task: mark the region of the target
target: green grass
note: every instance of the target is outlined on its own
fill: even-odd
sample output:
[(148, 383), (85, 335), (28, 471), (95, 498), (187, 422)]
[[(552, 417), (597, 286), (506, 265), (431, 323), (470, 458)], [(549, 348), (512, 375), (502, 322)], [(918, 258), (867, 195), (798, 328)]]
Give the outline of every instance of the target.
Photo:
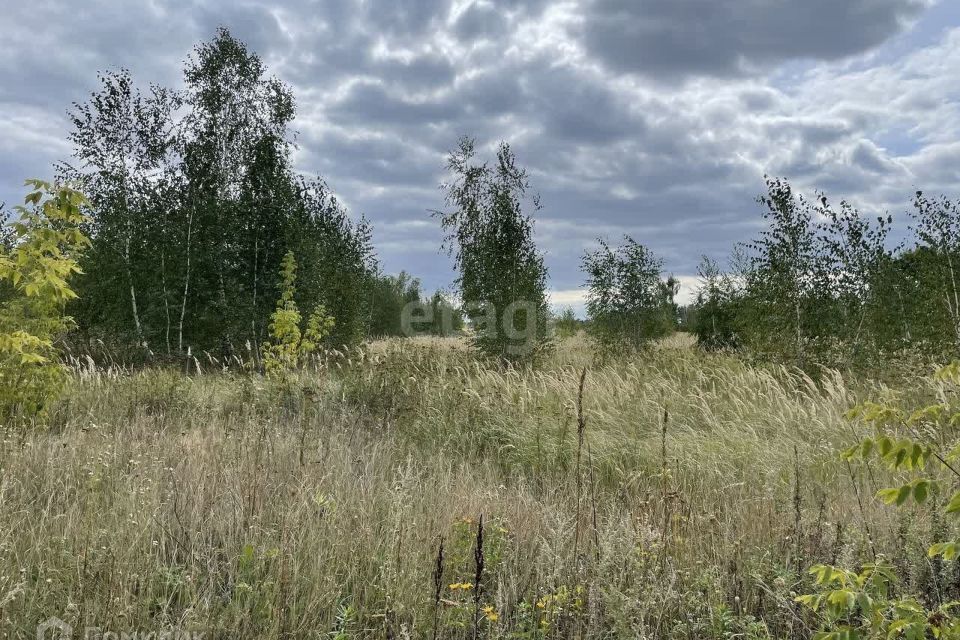
[[(882, 385), (848, 381), (828, 371), (816, 382), (796, 370), (752, 367), (731, 356), (702, 354), (677, 338), (635, 357), (597, 363), (582, 339), (566, 340), (538, 370), (501, 370), (485, 366), (454, 340), (383, 341), (302, 374), (291, 389), (281, 390), (256, 376), (209, 372), (189, 377), (172, 371), (77, 371), (45, 430), (5, 432), (0, 455), (0, 615), (6, 637), (32, 637), (37, 624), (55, 614), (79, 629), (90, 626), (118, 632), (188, 629), (225, 637), (331, 637), (640, 638), (807, 637), (815, 623), (791, 601), (809, 586), (805, 568), (819, 561), (852, 565), (871, 556), (871, 544), (900, 567), (905, 590), (940, 598), (957, 590), (956, 570), (925, 561), (924, 549), (946, 526), (930, 516), (932, 507), (890, 510), (872, 498), (877, 478), (841, 462), (836, 451), (861, 430), (843, 420), (844, 411), (861, 399), (898, 393)], [(480, 593), (449, 586), (475, 582), (474, 546), (479, 516), (484, 518), (484, 569)], [(434, 575), (441, 536), (445, 548), (440, 602), (436, 603)], [(933, 395), (933, 382), (904, 380), (901, 393)], [(584, 447), (578, 448), (578, 382), (587, 368), (582, 402)]]

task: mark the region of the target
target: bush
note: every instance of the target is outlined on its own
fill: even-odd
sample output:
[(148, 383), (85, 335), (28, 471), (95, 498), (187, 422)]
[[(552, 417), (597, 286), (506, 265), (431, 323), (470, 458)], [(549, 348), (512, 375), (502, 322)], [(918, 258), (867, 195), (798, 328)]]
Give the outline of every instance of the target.
[[(938, 387), (935, 403), (907, 409), (896, 402), (866, 402), (850, 410), (847, 418), (859, 420), (873, 428), (875, 435), (863, 439), (843, 452), (842, 457), (849, 463), (859, 460), (866, 464), (877, 460), (897, 479), (898, 485), (879, 489), (876, 496), (886, 504), (900, 506), (912, 502), (919, 505), (931, 502), (946, 515), (960, 514), (960, 491), (951, 491), (944, 507), (934, 498), (959, 479), (960, 439), (957, 428), (960, 423), (960, 361), (937, 370), (933, 378)], [(814, 637), (824, 640), (844, 640), (850, 638), (960, 638), (960, 619), (954, 613), (960, 602), (944, 602), (931, 607), (911, 595), (893, 597), (897, 580), (893, 567), (879, 556), (876, 562), (863, 565), (861, 571), (852, 571), (830, 565), (815, 565), (810, 572), (816, 577), (817, 592), (800, 596), (795, 599), (822, 617), (822, 632)], [(955, 561), (960, 554), (960, 539), (934, 542), (928, 549), (929, 558)]]
[(9, 424), (42, 415), (51, 399), (59, 393), (65, 376), (55, 341), (73, 326), (72, 319), (63, 312), (65, 302), (77, 297), (68, 282), (71, 275), (79, 273), (76, 257), (90, 243), (79, 228), (84, 219), (79, 208), (86, 203), (83, 195), (67, 186), (57, 186), (38, 180), (29, 180), (25, 183), (33, 189), (25, 198), (25, 206), (16, 207), (20, 217), (14, 225), (12, 242), (0, 248), (0, 280), (7, 285), (6, 298), (0, 302), (0, 417)]
[(269, 329), (272, 340), (263, 346), (263, 366), (268, 376), (281, 377), (287, 373), (300, 367), (304, 359), (314, 352), (325, 336), (329, 334), (334, 325), (334, 319), (328, 315), (323, 305), (317, 305), (309, 318), (305, 329), (301, 331), (301, 315), (295, 301), (296, 262), (292, 252), (288, 252), (283, 258), (281, 270), (281, 294), (270, 322)]
[(678, 290), (678, 282), (673, 278), (662, 279), (662, 262), (646, 247), (637, 243), (632, 237), (624, 236), (624, 245), (612, 248), (601, 238), (599, 250), (584, 253), (582, 267), (587, 276), (587, 310), (590, 321), (589, 329), (594, 338), (605, 348), (611, 349), (625, 343), (638, 348), (651, 340), (673, 333), (677, 324), (677, 308), (673, 300)]

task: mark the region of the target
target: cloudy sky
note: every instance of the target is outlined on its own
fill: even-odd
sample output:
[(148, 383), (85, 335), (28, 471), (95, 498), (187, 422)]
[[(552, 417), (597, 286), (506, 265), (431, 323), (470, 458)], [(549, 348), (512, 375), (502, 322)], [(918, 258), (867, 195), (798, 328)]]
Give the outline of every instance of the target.
[(65, 111), (96, 87), (96, 71), (126, 66), (139, 82), (179, 86), (183, 60), (197, 41), (211, 38), (219, 24), (227, 27), (264, 57), (273, 73), (292, 86), (298, 102), (296, 165), (301, 172), (323, 175), (351, 210), (374, 221), (376, 247), (386, 271), (411, 270), (430, 289), (451, 285), (450, 261), (438, 251), (440, 232), (427, 211), (442, 205), (439, 190), (445, 155), (461, 134), (472, 134), (484, 148), (506, 139), (529, 170), (544, 207), (537, 217), (537, 240), (545, 250), (556, 303), (580, 301), (579, 255), (598, 235), (615, 239), (625, 233), (650, 246), (691, 291), (701, 254), (723, 259), (734, 243), (755, 233), (760, 215), (755, 203), (765, 173), (786, 177), (804, 189), (822, 188), (835, 200), (846, 197), (868, 212), (891, 212), (902, 224), (914, 189), (957, 194), (960, 175), (960, 4), (952, 0), (363, 0), (90, 2), (0, 0), (6, 28), (0, 43), (0, 201), (18, 202), (23, 178), (51, 176), (51, 162), (68, 156)]

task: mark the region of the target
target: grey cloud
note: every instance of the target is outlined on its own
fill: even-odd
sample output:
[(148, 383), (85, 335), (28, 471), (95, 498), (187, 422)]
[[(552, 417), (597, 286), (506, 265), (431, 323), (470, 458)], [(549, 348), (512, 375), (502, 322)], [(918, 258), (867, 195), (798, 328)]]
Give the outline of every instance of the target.
[(355, 83), (344, 98), (329, 105), (328, 114), (339, 122), (362, 122), (372, 125), (387, 123), (402, 125), (428, 125), (432, 123), (448, 121), (462, 113), (462, 107), (450, 101), (416, 100), (390, 92), (380, 83), (363, 81)]
[(880, 175), (888, 174), (898, 169), (897, 165), (885, 156), (884, 152), (871, 142), (866, 140), (862, 140), (854, 147), (851, 157), (851, 162), (863, 170), (872, 173)]
[(493, 38), (502, 35), (508, 24), (507, 17), (493, 5), (489, 3), (474, 2), (458, 18), (455, 24), (455, 32), (458, 37), (465, 40), (473, 40), (483, 38)]
[(446, 58), (438, 54), (424, 54), (408, 61), (394, 60), (377, 61), (371, 64), (370, 70), (375, 72), (389, 83), (411, 90), (417, 91), (439, 87), (447, 86), (455, 79), (455, 69), (452, 63)]
[(816, 118), (777, 118), (767, 122), (764, 128), (764, 133), (772, 140), (796, 139), (811, 148), (820, 147), (834, 143), (851, 134), (853, 130), (849, 122), (839, 119), (829, 119), (822, 117)]
[(467, 112), (474, 115), (493, 116), (509, 113), (522, 108), (525, 102), (524, 90), (520, 82), (520, 72), (504, 73), (502, 69), (489, 68), (464, 81), (456, 88), (459, 98), (464, 101)]
[(362, 3), (365, 10), (363, 14), (364, 22), (378, 31), (405, 36), (414, 35), (420, 35), (436, 26), (437, 22), (446, 18), (450, 8), (449, 0), (390, 0), (389, 2), (371, 1)]
[(340, 131), (330, 130), (317, 137), (309, 136), (303, 140), (302, 145), (311, 151), (299, 153), (297, 160), (298, 166), (319, 171), (335, 185), (345, 180), (358, 178), (371, 185), (393, 189), (411, 185), (433, 187), (443, 162), (443, 155), (421, 146), (415, 141), (393, 136), (386, 137), (350, 136)]
[(531, 77), (529, 92), (533, 100), (532, 109), (533, 114), (540, 114), (545, 123), (546, 135), (577, 143), (603, 144), (626, 137), (643, 135), (646, 130), (646, 124), (642, 117), (632, 112), (629, 103), (608, 86), (570, 68), (554, 68)]
[[(36, 9), (0, 0), (4, 14), (15, 25), (0, 43), (0, 200), (19, 200), (23, 177), (48, 175), (53, 161), (67, 156), (65, 109), (96, 86), (96, 70), (126, 65), (140, 83), (179, 84), (181, 64), (193, 46), (223, 24), (265, 58), (271, 72), (292, 85), (299, 106), (297, 170), (323, 175), (355, 215), (365, 214), (373, 221), (375, 244), (387, 271), (407, 270), (423, 278), (426, 288), (449, 285), (452, 277), (440, 248), (442, 234), (428, 211), (442, 206), (441, 181), (446, 154), (461, 134), (473, 135), (488, 152), (500, 138), (510, 141), (543, 199), (536, 236), (548, 254), (552, 288), (567, 289), (579, 286), (578, 255), (598, 235), (631, 233), (667, 260), (667, 270), (689, 275), (703, 253), (719, 258), (755, 231), (760, 219), (754, 203), (765, 172), (794, 178), (802, 189), (818, 187), (859, 202), (901, 204), (913, 184), (948, 189), (958, 182), (956, 137), (960, 122), (953, 92), (960, 75), (960, 30), (921, 55), (881, 63), (862, 62), (857, 72), (830, 63), (792, 69), (787, 83), (745, 73), (799, 59), (836, 60), (879, 45), (919, 14), (921, 0), (683, 0), (480, 0), (465, 3), (448, 0), (296, 0), (292, 2), (200, 0), (115, 6), (107, 2), (75, 4), (48, 0)], [(909, 137), (893, 160), (879, 143), (880, 133), (894, 129)]]
[(960, 142), (952, 142), (927, 146), (905, 162), (915, 178), (914, 186), (926, 191), (935, 190), (939, 187), (948, 186), (956, 195), (957, 186), (960, 182)]
[(287, 80), (305, 87), (328, 91), (345, 79), (365, 78), (408, 91), (420, 91), (431, 90), (449, 85), (455, 79), (455, 69), (452, 62), (438, 52), (423, 52), (403, 58), (376, 57), (373, 53), (378, 41), (373, 35), (362, 32), (345, 32), (330, 40), (320, 37), (315, 33), (298, 37), (290, 55), (283, 60), (281, 67)]
[[(272, 57), (284, 55), (294, 43), (284, 28), (276, 12), (262, 4), (238, 4), (232, 8), (229, 14), (229, 26), (233, 33), (243, 41), (252, 51), (270, 51)], [(224, 24), (224, 14), (221, 7), (210, 5), (201, 5), (197, 10), (195, 21), (195, 31), (202, 34), (211, 34)]]
[(775, 107), (779, 99), (778, 93), (770, 89), (764, 88), (762, 89), (749, 89), (739, 94), (738, 98), (743, 107), (751, 111), (766, 111)]
[(667, 79), (677, 79), (692, 75), (738, 75), (756, 67), (764, 67), (795, 58), (832, 60), (862, 52), (878, 45), (902, 29), (906, 21), (917, 16), (929, 3), (923, 0), (814, 0), (684, 0), (592, 0), (585, 5), (583, 25), (577, 29), (588, 51), (614, 70)]

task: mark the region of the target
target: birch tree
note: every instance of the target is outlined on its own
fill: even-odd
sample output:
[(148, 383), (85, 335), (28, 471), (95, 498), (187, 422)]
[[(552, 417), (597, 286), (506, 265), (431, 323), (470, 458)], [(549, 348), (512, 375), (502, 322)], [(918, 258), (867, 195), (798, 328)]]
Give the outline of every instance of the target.
[(493, 166), (477, 161), (475, 140), (465, 137), (460, 140), (457, 149), (449, 155), (448, 168), (451, 179), (442, 185), (448, 210), (435, 212), (446, 235), (446, 243), (458, 272), (457, 282), (467, 316), (475, 327), (474, 344), (482, 353), (495, 358), (510, 361), (530, 360), (548, 346), (547, 334), (546, 271), (542, 256), (533, 239), (534, 220), (524, 209), (527, 202), (535, 212), (540, 208), (539, 198), (532, 194), (526, 170), (519, 166), (509, 144), (500, 143)]

